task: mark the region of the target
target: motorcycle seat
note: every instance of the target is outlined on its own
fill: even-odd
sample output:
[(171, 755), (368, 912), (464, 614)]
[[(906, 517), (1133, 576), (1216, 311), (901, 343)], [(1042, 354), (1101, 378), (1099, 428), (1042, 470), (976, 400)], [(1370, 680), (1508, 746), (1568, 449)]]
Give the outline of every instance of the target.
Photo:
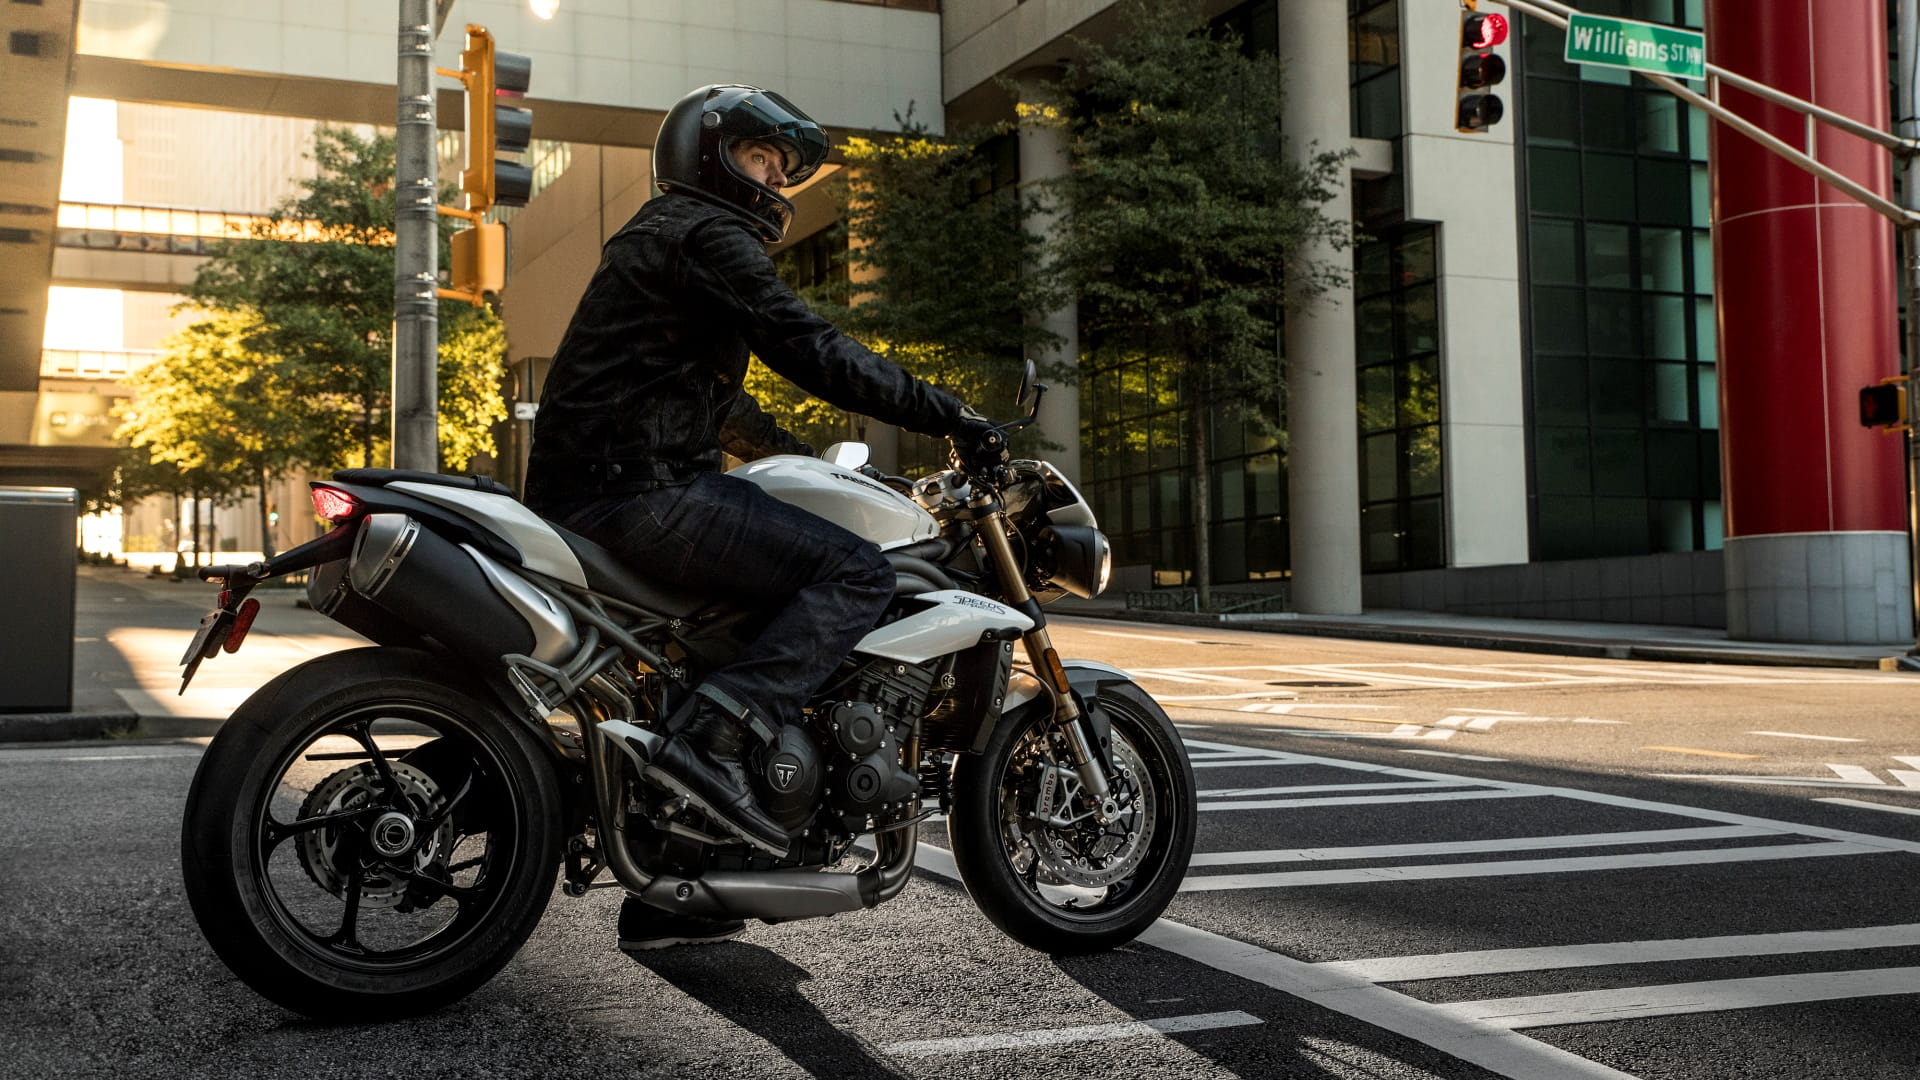
[(691, 618), (712, 606), (712, 598), (702, 593), (678, 589), (643, 577), (630, 569), (601, 546), (548, 520), (547, 525), (564, 541), (580, 563), (589, 588), (655, 613), (674, 618)]
[(368, 467), (337, 470), (332, 477), (339, 482), (375, 486), (385, 486), (391, 483), (405, 481), (460, 488), (517, 498), (512, 489), (491, 478), (475, 475), (462, 476), (441, 474), (423, 471)]

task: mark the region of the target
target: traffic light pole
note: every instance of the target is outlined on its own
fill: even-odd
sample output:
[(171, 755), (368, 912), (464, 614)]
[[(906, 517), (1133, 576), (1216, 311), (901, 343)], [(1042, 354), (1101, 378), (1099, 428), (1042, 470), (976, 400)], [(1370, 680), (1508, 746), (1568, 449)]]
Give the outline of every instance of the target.
[(437, 472), (439, 464), (437, 423), (438, 263), (436, 116), (433, 80), (434, 0), (399, 0), (399, 43), (397, 80), (395, 316), (392, 363), (392, 464), (396, 468)]
[[(1920, 157), (1914, 151), (1920, 140), (1920, 53), (1920, 0), (1899, 0), (1896, 11), (1896, 88), (1895, 115), (1896, 133), (1908, 144), (1901, 154), (1900, 204), (1909, 212), (1906, 220), (1897, 223), (1900, 236), (1901, 280), (1905, 295), (1905, 350), (1908, 408), (1914, 407), (1920, 376), (1920, 224)], [(1908, 534), (1914, 592), (1916, 635), (1920, 635), (1920, 440), (1912, 431), (1910, 415), (1904, 437), (1907, 454)], [(1900, 662), (1904, 670), (1920, 670), (1920, 636)]]

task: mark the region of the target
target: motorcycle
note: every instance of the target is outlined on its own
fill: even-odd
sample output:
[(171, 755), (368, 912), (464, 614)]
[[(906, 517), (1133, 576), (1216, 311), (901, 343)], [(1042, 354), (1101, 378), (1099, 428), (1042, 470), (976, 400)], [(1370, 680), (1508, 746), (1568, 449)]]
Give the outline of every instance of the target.
[[(1058, 955), (1105, 950), (1134, 939), (1166, 909), (1187, 868), (1195, 832), (1195, 783), (1182, 742), (1166, 713), (1121, 669), (1057, 655), (1040, 605), (1069, 593), (1088, 598), (1106, 588), (1111, 554), (1087, 501), (1050, 463), (1029, 460), (947, 469), (913, 482), (866, 467), (864, 445), (838, 444), (822, 459), (781, 455), (745, 464), (733, 473), (877, 543), (897, 571), (891, 606), (799, 716), (765, 732), (746, 762), (760, 802), (791, 834), (789, 853), (775, 858), (709, 821), (651, 772), (666, 720), (701, 678), (752, 639), (767, 613), (690, 594), (621, 564), (596, 545), (536, 516), (490, 479), (353, 468), (312, 484), (313, 505), (332, 530), (271, 560), (199, 571), (224, 587), (184, 657), (183, 692), (202, 662), (241, 647), (259, 605), (248, 593), (265, 580), (308, 570), (311, 605), (376, 644), (311, 659), (265, 684), (234, 712), (208, 746), (188, 794), (181, 842), (185, 888), (198, 924), (222, 961), (259, 994), (299, 1013), (334, 1020), (414, 1015), (455, 1001), (495, 975), (535, 929), (556, 884), (571, 898), (614, 884), (668, 912), (780, 922), (868, 909), (898, 896), (912, 874), (921, 824), (944, 814), (954, 866), (984, 915), (1018, 943)], [(1032, 409), (1003, 433), (1032, 424), (1042, 392), (1029, 365), (1016, 400)]]

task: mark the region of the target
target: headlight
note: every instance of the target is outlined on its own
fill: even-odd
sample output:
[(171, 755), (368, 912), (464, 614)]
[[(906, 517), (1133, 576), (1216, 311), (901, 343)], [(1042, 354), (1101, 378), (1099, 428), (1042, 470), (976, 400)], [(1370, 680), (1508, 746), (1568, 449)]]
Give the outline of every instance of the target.
[(1104, 591), (1110, 579), (1112, 559), (1108, 540), (1101, 531), (1091, 526), (1071, 525), (1054, 525), (1040, 532), (1041, 556), (1039, 560), (1041, 573), (1054, 585), (1081, 598), (1091, 598)]

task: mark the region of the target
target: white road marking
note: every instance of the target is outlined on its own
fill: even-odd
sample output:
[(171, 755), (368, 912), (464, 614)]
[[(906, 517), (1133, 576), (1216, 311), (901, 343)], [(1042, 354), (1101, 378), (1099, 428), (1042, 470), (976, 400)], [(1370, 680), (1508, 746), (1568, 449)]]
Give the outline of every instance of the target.
[(1138, 678), (1164, 680), (1186, 683), (1211, 684), (1242, 684), (1250, 680), (1228, 676), (1204, 674), (1194, 669), (1134, 668), (1131, 673)]
[[(1744, 783), (1772, 786), (1831, 787), (1887, 789), (1891, 786), (1870, 769), (1858, 765), (1829, 763), (1827, 767), (1839, 778), (1807, 776), (1732, 775), (1716, 774), (1662, 774), (1666, 778), (1677, 778)], [(1888, 769), (1888, 773), (1905, 789), (1920, 789), (1920, 770)], [(1895, 756), (1894, 760), (1909, 764), (1920, 765), (1920, 757)]]
[(1863, 997), (1920, 993), (1920, 967), (1895, 968), (1782, 975), (1461, 1002), (1435, 1007), (1460, 1019), (1513, 1029), (1708, 1012)]
[(1507, 760), (1503, 758), (1421, 749), (1402, 748), (1400, 752), (1424, 755), (1487, 762), (1503, 762)]
[(1261, 1024), (1263, 1020), (1241, 1011), (1230, 1011), (1134, 1021), (954, 1038), (912, 1041), (882, 1045), (881, 1052), (894, 1057), (926, 1057), (1109, 1040)]
[(1379, 783), (1320, 784), (1253, 788), (1213, 789), (1196, 791), (1196, 795), (1201, 799), (1238, 797), (1243, 798), (1312, 792), (1345, 791), (1374, 791), (1412, 788), (1429, 789), (1470, 786), (1479, 786), (1476, 782), (1463, 780), (1455, 783), (1446, 783), (1431, 781), (1414, 781)]
[(1832, 736), (1771, 731), (1751, 731), (1747, 733), (1754, 735), (1825, 741), (1846, 742), (1862, 742), (1864, 739)]
[(1333, 861), (1459, 854), (1479, 854), (1506, 851), (1533, 850), (1691, 842), (1782, 835), (1778, 831), (1748, 826), (1712, 827), (1519, 837), (1479, 840), (1303, 849), (1280, 849), (1194, 854), (1190, 866), (1228, 866), (1303, 861)]
[(1545, 859), (1368, 867), (1348, 869), (1201, 876), (1187, 878), (1180, 887), (1181, 892), (1211, 891), (1487, 877), (1640, 869), (1725, 863), (1876, 854), (1881, 851), (1861, 844), (1830, 842)]
[[(1244, 706), (1238, 711), (1270, 713), (1271, 714), (1291, 714), (1298, 710), (1312, 708), (1347, 711), (1352, 710), (1397, 710), (1400, 706), (1339, 703), (1318, 703), (1296, 702), (1294, 703), (1263, 703)], [(1156, 700), (1196, 700), (1192, 699), (1157, 697)], [(1248, 695), (1229, 695), (1225, 697), (1239, 698)]]
[(1210, 761), (1194, 761), (1194, 769), (1230, 769), (1236, 765), (1298, 765), (1298, 761), (1280, 761), (1274, 757), (1216, 757)]
[[(1459, 801), (1534, 797), (1541, 793), (1519, 790), (1468, 790), (1470, 791), (1418, 793), (1372, 796), (1341, 796), (1318, 798), (1210, 802), (1198, 806), (1201, 811), (1281, 809), (1327, 806), (1376, 805), (1441, 801)], [(1466, 783), (1479, 783), (1476, 781), (1462, 781)]]
[(1418, 1042), (1513, 1080), (1635, 1080), (1630, 1075), (1514, 1032), (1508, 1027), (1454, 1016), (1435, 1006), (1351, 976), (1319, 970), (1316, 965), (1163, 918), (1141, 935), (1139, 942), (1270, 988)]
[(1552, 724), (1559, 723), (1617, 725), (1625, 725), (1625, 721), (1595, 719), (1586, 717), (1546, 717), (1508, 714), (1510, 715), (1449, 715), (1438, 722), (1442, 726), (1458, 728), (1462, 727), (1479, 731), (1489, 731), (1500, 722), (1515, 723)]
[(1405, 956), (1323, 963), (1317, 966), (1381, 982), (1402, 982), (1589, 967), (1858, 950), (1920, 945), (1920, 923), (1848, 929), (1646, 941), (1597, 943), (1556, 947), (1506, 949)]
[(1084, 632), (1095, 635), (1129, 639), (1171, 642), (1198, 646), (1201, 642), (1197, 639), (1094, 629), (1088, 628)]
[[(1632, 1080), (1626, 1074), (1518, 1034), (1512, 1026), (1480, 1022), (1356, 977), (1162, 918), (1138, 940), (1411, 1039), (1515, 1080)], [(1518, 784), (1290, 752), (1260, 751), (1225, 743), (1188, 740), (1196, 749), (1240, 749), (1269, 756), (1261, 765), (1316, 765), (1373, 775), (1441, 781), (1465, 781), (1503, 789), (1792, 836), (1840, 842), (1884, 854), (1920, 854), (1920, 842), (1569, 788)], [(949, 852), (923, 842), (916, 867), (956, 882), (958, 878)]]
[[(1140, 942), (1411, 1039), (1514, 1080), (1636, 1080), (1626, 1074), (1498, 1026), (1453, 1018), (1439, 1011), (1438, 1007), (1345, 974), (1320, 971), (1314, 964), (1162, 918), (1141, 935)], [(918, 848), (915, 867), (959, 884), (958, 872), (949, 851), (924, 842)], [(1360, 765), (1372, 772), (1378, 766)]]
[(1817, 798), (1812, 801), (1883, 811), (1893, 813), (1920, 816), (1920, 809), (1893, 806), (1864, 800), (1859, 800), (1841, 797), (1829, 797), (1827, 798)]

